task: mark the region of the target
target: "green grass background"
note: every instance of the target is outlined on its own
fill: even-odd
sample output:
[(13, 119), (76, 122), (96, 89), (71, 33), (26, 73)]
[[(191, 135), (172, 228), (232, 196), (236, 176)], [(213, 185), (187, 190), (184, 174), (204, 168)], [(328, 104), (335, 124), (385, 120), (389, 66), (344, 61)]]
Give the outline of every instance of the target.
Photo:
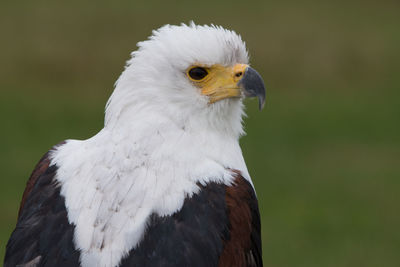
[(266, 266), (361, 266), (400, 266), (400, 66), (400, 3), (396, 1), (277, 1), (152, 1), (37, 1), (1, 1), (0, 6), (0, 169), (0, 260), (4, 255), (6, 242), (15, 225), (18, 206), (26, 181), (39, 158), (53, 145), (67, 138), (86, 139), (102, 128), (105, 103), (135, 44), (148, 36), (152, 30), (166, 23), (175, 24), (193, 20), (197, 23), (216, 23), (235, 30), (243, 36), (250, 51), (252, 64), (264, 77), (268, 90), (266, 109), (258, 113), (256, 101), (247, 102), (246, 136), (241, 141), (243, 152), (258, 193), (262, 218), (263, 255)]

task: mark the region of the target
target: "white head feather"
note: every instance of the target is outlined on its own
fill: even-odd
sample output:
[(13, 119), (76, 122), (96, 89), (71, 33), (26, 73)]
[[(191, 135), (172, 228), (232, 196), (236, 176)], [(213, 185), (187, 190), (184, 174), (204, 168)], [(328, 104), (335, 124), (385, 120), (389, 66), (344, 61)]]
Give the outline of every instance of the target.
[(241, 99), (228, 99), (209, 105), (207, 96), (201, 95), (198, 89), (190, 82), (185, 73), (188, 67), (196, 63), (207, 65), (219, 64), (226, 66), (232, 66), (239, 63), (248, 64), (248, 56), (245, 45), (240, 36), (233, 32), (217, 26), (198, 26), (193, 24), (189, 25), (174, 26), (168, 25), (154, 31), (149, 40), (138, 43), (139, 50), (132, 52), (132, 57), (128, 62), (125, 70), (117, 81), (115, 90), (107, 105), (105, 126), (113, 125), (122, 119), (121, 124), (127, 123), (123, 120), (131, 120), (132, 115), (138, 116), (138, 111), (162, 114), (171, 118), (176, 123), (186, 127), (188, 131), (193, 127), (195, 132), (198, 127), (214, 130), (219, 130), (226, 134), (232, 134), (238, 137), (242, 133), (241, 119), (243, 111)]

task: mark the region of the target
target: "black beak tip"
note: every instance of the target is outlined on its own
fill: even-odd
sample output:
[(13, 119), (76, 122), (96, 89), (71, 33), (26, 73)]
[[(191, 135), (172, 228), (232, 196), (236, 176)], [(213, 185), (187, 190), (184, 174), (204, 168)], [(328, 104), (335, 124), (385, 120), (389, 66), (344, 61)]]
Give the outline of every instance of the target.
[(265, 103), (265, 95), (264, 97), (260, 97), (259, 95), (258, 99), (259, 103), (259, 108), (260, 112), (264, 107)]

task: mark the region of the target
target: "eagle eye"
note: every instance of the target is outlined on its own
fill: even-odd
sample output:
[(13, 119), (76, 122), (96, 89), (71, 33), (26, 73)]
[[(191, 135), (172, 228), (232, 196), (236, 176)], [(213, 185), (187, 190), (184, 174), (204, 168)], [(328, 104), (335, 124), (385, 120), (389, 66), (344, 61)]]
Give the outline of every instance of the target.
[(192, 67), (188, 72), (189, 77), (194, 80), (199, 81), (203, 79), (208, 75), (208, 71), (205, 68), (201, 67)]

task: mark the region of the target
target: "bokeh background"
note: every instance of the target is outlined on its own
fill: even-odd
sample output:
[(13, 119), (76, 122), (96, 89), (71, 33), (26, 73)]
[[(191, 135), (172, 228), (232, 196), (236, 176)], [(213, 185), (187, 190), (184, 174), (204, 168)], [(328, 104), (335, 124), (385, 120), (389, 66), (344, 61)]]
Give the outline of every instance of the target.
[(400, 266), (400, 51), (400, 1), (310, 1), (279, 0), (265, 1), (152, 1), (38, 1), (0, 1), (0, 169), (0, 260), (4, 255), (6, 242), (15, 225), (19, 202), (27, 179), (39, 158), (53, 145), (66, 138), (87, 139), (102, 128), (105, 102), (113, 90), (113, 86), (136, 43), (147, 38), (152, 30), (166, 23), (175, 24), (192, 20), (199, 24), (214, 23), (236, 30), (246, 40), (251, 56), (252, 65), (264, 76), (268, 89), (267, 106), (260, 113), (254, 100), (247, 103), (246, 135), (241, 141), (245, 158), (257, 189), (262, 217), (263, 254), (266, 266), (364, 266)]

